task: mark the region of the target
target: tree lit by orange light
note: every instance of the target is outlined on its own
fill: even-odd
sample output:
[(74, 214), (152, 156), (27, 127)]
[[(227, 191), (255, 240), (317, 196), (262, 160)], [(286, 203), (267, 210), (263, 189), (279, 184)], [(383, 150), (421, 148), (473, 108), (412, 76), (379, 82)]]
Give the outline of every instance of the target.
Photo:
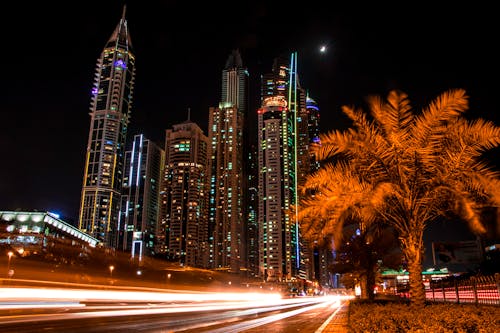
[(426, 226), (438, 217), (453, 213), (465, 220), (473, 232), (480, 234), (486, 230), (479, 218), (484, 207), (500, 205), (500, 183), (499, 174), (480, 158), (485, 151), (498, 147), (500, 143), (500, 128), (491, 122), (480, 119), (470, 122), (462, 116), (468, 108), (468, 97), (463, 89), (445, 91), (419, 112), (414, 112), (407, 94), (399, 91), (391, 91), (385, 100), (378, 96), (367, 97), (368, 113), (358, 108), (343, 106), (342, 111), (353, 123), (354, 127), (345, 131), (336, 130), (319, 136), (321, 144), (313, 145), (312, 150), (318, 161), (324, 161), (320, 170), (309, 176), (301, 189), (304, 196), (300, 203), (299, 219), (303, 235), (309, 239), (319, 241), (340, 235), (344, 222), (353, 217), (361, 217), (364, 223), (370, 224), (380, 220), (393, 227), (399, 233), (401, 249), (408, 265), (410, 281), (410, 299), (416, 306), (424, 306), (425, 292), (421, 274), (424, 250), (423, 237)]

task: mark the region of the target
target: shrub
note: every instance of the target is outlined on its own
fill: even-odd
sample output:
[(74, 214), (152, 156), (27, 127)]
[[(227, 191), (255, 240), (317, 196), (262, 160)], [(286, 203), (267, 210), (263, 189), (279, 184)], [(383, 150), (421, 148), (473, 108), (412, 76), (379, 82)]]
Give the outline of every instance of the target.
[(366, 302), (352, 301), (349, 307), (349, 333), (371, 333), (375, 332), (386, 333), (425, 333), (429, 332), (442, 333), (481, 333), (500, 332), (500, 307), (485, 305), (477, 306), (473, 305), (447, 304), (429, 304), (416, 312), (408, 303), (396, 303)]

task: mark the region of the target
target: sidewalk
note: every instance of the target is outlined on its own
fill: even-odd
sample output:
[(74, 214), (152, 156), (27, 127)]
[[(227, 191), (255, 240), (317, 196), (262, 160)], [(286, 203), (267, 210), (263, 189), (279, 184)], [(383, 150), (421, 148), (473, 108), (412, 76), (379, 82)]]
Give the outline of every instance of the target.
[(326, 326), (319, 329), (314, 333), (348, 333), (348, 321), (349, 301), (347, 301), (339, 308), (338, 308), (326, 322)]

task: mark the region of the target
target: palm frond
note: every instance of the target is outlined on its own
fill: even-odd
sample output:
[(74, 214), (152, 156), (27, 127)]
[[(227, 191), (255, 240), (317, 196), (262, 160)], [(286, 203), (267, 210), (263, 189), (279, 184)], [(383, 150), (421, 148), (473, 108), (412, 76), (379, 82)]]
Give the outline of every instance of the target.
[(457, 211), (462, 218), (466, 221), (472, 231), (477, 234), (482, 234), (486, 232), (486, 228), (484, 226), (481, 221), (481, 215), (480, 217), (481, 210), (477, 209), (475, 201), (471, 200), (466, 196), (461, 196), (459, 203), (459, 208)]
[[(468, 97), (463, 89), (453, 89), (441, 94), (430, 103), (428, 107), (424, 108), (421, 114), (416, 117), (412, 131), (416, 146), (421, 147), (428, 145), (430, 143), (439, 143), (441, 138), (445, 132), (445, 125), (452, 121), (465, 112), (468, 108)], [(439, 137), (436, 139), (431, 138), (433, 135)]]
[(347, 117), (353, 121), (353, 124), (359, 133), (363, 133), (367, 132), (369, 128), (373, 126), (371, 122), (367, 119), (367, 115), (366, 114), (362, 109), (350, 107), (351, 106), (342, 106), (342, 108), (341, 108), (343, 112)]
[(482, 119), (477, 119), (470, 122), (464, 119), (458, 119), (458, 120), (450, 124), (447, 129), (448, 134), (453, 139), (460, 138), (461, 145), (470, 146), (475, 151), (477, 156), (486, 151), (498, 147), (500, 144), (500, 127), (496, 126), (493, 122)]
[(467, 193), (478, 202), (483, 202), (485, 206), (491, 206), (500, 207), (500, 180), (498, 171), (493, 170), (486, 167), (480, 171), (466, 171), (459, 175), (461, 181), (457, 181), (455, 187), (459, 189), (463, 192)]
[(332, 157), (337, 154), (343, 152), (348, 151), (352, 145), (352, 135), (349, 131), (345, 132), (341, 132), (336, 130), (324, 134), (320, 134), (320, 143), (315, 144), (310, 146), (310, 151), (315, 157), (317, 161), (322, 161)]
[(379, 96), (368, 96), (367, 101), (372, 115), (377, 123), (385, 131), (385, 136), (392, 145), (400, 146), (404, 146), (407, 140), (411, 126), (414, 117), (408, 96), (407, 94), (396, 90), (393, 90), (388, 93), (387, 102), (383, 101)]

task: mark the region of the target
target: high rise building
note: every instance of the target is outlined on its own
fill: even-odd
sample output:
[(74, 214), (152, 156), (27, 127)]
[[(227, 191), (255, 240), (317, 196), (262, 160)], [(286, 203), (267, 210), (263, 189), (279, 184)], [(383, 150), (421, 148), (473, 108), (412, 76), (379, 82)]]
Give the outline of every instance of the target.
[(242, 59), (238, 50), (233, 50), (231, 54), (229, 55), (222, 73), (222, 86), (221, 101), (224, 103), (228, 102), (234, 105), (242, 115), (246, 115), (248, 108), (248, 94), (249, 84), (248, 86), (249, 74), (247, 68), (243, 67)]
[(114, 248), (117, 244), (117, 230), (120, 207), (122, 184), (122, 176), (127, 129), (131, 113), (133, 89), (135, 74), (135, 57), (132, 51), (132, 46), (126, 20), (124, 6), (122, 18), (105, 46), (97, 63), (94, 86), (93, 85), (90, 111), (91, 121), (87, 147), (79, 216), (79, 229), (91, 235), (107, 246)]
[[(334, 258), (332, 249), (327, 246), (319, 247), (314, 244), (311, 244), (312, 251), (311, 270), (311, 276), (322, 286), (333, 286), (332, 282), (332, 274), (329, 272), (328, 267), (333, 264)], [(316, 101), (307, 94), (306, 101), (307, 117), (309, 144), (315, 144), (320, 142), (319, 136), (320, 132), (320, 109)], [(315, 158), (312, 153), (310, 156), (310, 172), (312, 173), (320, 169), (320, 163)]]
[(209, 267), (227, 270), (238, 273), (242, 268), (246, 268), (246, 253), (244, 237), (245, 233), (244, 208), (244, 184), (243, 159), (244, 137), (243, 129), (245, 116), (247, 108), (248, 71), (243, 67), (241, 57), (238, 51), (234, 50), (228, 58), (222, 74), (222, 100), (217, 107), (209, 107), (209, 117), (208, 135), (210, 143), (209, 154), (211, 172), (210, 177), (209, 234), (211, 247)]
[(259, 256), (258, 217), (258, 175), (257, 144), (249, 145), (249, 151), (245, 154), (246, 158), (244, 162), (246, 170), (245, 175), (246, 175), (244, 189), (246, 190), (245, 203), (245, 212), (246, 232), (245, 237), (247, 265), (249, 276), (259, 276)]
[(258, 111), (258, 196), (259, 275), (267, 280), (287, 280), (295, 278), (310, 279), (310, 250), (308, 244), (300, 239), (299, 224), (294, 222), (297, 220), (298, 187), (310, 170), (308, 122), (305, 91), (300, 86), (297, 70), (297, 53), (293, 52), (289, 58), (278, 57), (274, 60), (272, 72), (261, 76), (261, 107)]
[[(309, 119), (306, 104), (306, 94), (305, 89), (301, 88), (297, 77), (297, 86), (296, 91), (297, 101), (295, 111), (296, 116), (294, 121), (295, 127), (294, 138), (295, 136), (295, 146), (296, 184), (294, 203), (299, 202), (299, 192), (298, 188), (302, 185), (306, 177), (311, 172), (311, 166), (309, 144)], [(296, 229), (298, 226), (299, 268), (298, 277), (307, 280), (313, 280), (313, 275), (312, 265), (313, 253), (310, 244), (305, 238), (301, 237), (300, 226), (300, 220), (299, 225), (295, 225)], [(294, 206), (294, 213), (298, 212)]]
[[(310, 95), (308, 93), (306, 97), (306, 102), (308, 133), (309, 143), (311, 144), (320, 142), (319, 136), (320, 134), (320, 110), (318, 105), (316, 101), (308, 96)], [(311, 153), (310, 159), (311, 163), (310, 170), (314, 172), (315, 171), (319, 170), (320, 166), (319, 162), (315, 158)]]
[(208, 240), (208, 153), (209, 141), (199, 126), (188, 120), (180, 124), (175, 125), (166, 131), (165, 146), (165, 164), (163, 184), (161, 194), (162, 202), (160, 230), (160, 239), (164, 244), (159, 244), (160, 252), (164, 253), (170, 260), (178, 260), (183, 265), (194, 267), (206, 267), (209, 253)]
[(258, 147), (259, 179), (258, 185), (259, 201), (258, 205), (259, 267), (259, 275), (267, 281), (280, 281), (298, 275), (298, 256), (296, 250), (297, 236), (294, 232), (292, 204), (294, 199), (293, 158), (293, 139), (289, 124), (290, 113), (285, 96), (278, 96), (264, 98), (263, 106), (258, 110)]
[(141, 134), (133, 137), (131, 150), (125, 152), (124, 174), (122, 196), (121, 213), (118, 225), (118, 249), (131, 252), (132, 257), (142, 261), (143, 255), (150, 256), (155, 255), (157, 246), (156, 237), (159, 214), (159, 197), (163, 173), (165, 154), (163, 149)]

